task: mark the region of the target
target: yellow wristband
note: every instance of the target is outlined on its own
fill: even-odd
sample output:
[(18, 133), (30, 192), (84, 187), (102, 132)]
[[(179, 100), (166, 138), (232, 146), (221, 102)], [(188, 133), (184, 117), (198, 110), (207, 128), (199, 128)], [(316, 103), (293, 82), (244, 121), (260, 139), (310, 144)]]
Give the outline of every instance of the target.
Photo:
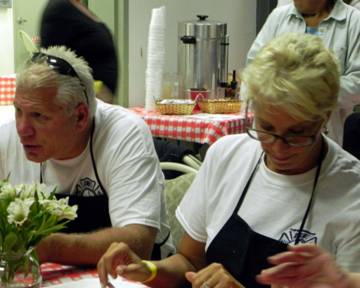
[(146, 265), (146, 266), (151, 273), (151, 275), (145, 280), (141, 282), (143, 283), (147, 283), (153, 280), (157, 275), (158, 270), (156, 265), (152, 262), (150, 261), (142, 260), (141, 262)]

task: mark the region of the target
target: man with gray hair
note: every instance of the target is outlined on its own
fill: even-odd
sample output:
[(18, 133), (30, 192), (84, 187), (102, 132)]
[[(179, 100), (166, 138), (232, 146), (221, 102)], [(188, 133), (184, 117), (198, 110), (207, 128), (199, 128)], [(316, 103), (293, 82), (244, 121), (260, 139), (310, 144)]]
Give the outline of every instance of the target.
[(34, 55), (17, 77), (17, 86), (14, 104), (16, 112), (15, 121), (1, 126), (0, 149), (0, 179), (8, 177), (12, 184), (39, 182), (56, 187), (56, 197), (69, 197), (70, 204), (78, 204), (78, 218), (69, 224), (67, 233), (55, 233), (46, 238), (38, 245), (37, 250), (40, 260), (70, 264), (94, 265), (112, 242), (124, 242), (146, 258), (160, 258), (160, 254), (167, 255), (173, 251), (164, 207), (163, 188), (164, 181), (149, 130), (141, 118), (121, 107), (107, 104), (95, 99), (91, 70), (85, 61), (63, 46), (57, 46), (42, 50)]

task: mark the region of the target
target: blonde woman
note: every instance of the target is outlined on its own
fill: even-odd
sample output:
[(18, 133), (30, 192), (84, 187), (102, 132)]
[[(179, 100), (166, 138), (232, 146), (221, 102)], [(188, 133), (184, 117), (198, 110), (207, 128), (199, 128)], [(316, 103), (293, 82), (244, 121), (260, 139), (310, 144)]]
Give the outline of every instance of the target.
[(346, 117), (352, 112), (353, 106), (360, 103), (360, 40), (360, 11), (354, 8), (344, 4), (343, 0), (293, 0), (290, 4), (279, 7), (273, 10), (267, 19), (248, 52), (247, 61), (251, 62), (262, 47), (272, 39), (288, 32), (292, 32), (312, 34), (322, 39), (325, 46), (332, 50), (338, 59), (340, 66), (340, 91), (337, 106), (328, 122), (329, 137), (336, 141), (341, 146), (343, 142), (343, 128)]
[(247, 91), (247, 97), (254, 116), (254, 123), (248, 123), (246, 134), (223, 137), (210, 147), (200, 170), (176, 211), (177, 218), (185, 230), (177, 254), (158, 262), (143, 262), (124, 244), (113, 244), (97, 265), (101, 282), (106, 285), (108, 273), (114, 276), (119, 274), (130, 279), (144, 281), (151, 287), (182, 287), (187, 284), (195, 288), (262, 287), (256, 280), (256, 275), (269, 266), (267, 257), (286, 250), (288, 246), (303, 243), (315, 243), (334, 254), (338, 264), (350, 271), (360, 271), (360, 225), (360, 162), (323, 134), (324, 127), (336, 105), (339, 88), (339, 72), (335, 58), (317, 37), (304, 34), (286, 34), (270, 42), (256, 57), (246, 69), (242, 77)]

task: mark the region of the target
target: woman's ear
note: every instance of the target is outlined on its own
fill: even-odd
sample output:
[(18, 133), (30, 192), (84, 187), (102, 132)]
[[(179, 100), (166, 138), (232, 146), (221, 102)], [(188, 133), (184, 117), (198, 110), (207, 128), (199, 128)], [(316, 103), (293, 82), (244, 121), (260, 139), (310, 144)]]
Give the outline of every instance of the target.
[(326, 119), (324, 121), (323, 125), (323, 129), (322, 129), (324, 134), (326, 135), (330, 132), (329, 131), (327, 127), (327, 124), (331, 115), (331, 112), (330, 111), (326, 113)]

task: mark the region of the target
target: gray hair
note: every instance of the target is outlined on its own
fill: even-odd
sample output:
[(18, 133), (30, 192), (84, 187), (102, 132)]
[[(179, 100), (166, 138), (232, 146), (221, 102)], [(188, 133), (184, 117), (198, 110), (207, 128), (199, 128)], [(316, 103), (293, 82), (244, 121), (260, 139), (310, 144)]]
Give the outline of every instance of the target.
[(251, 100), (256, 107), (267, 109), (272, 106), (276, 106), (285, 109), (290, 114), (298, 119), (308, 121), (318, 120), (320, 118), (326, 120), (329, 114), (336, 107), (340, 84), (340, 77), (338, 64), (335, 56), (324, 45), (321, 39), (315, 36), (301, 33), (287, 33), (274, 39), (260, 51), (253, 61), (245, 69), (242, 77), (246, 90), (248, 100)]
[(23, 69), (18, 75), (16, 80), (18, 89), (19, 88), (30, 90), (37, 89), (43, 87), (53, 87), (57, 88), (57, 92), (56, 99), (58, 104), (65, 108), (65, 111), (70, 115), (74, 112), (74, 108), (80, 103), (85, 103), (89, 106), (90, 120), (95, 114), (96, 108), (96, 104), (94, 86), (94, 81), (91, 73), (92, 71), (88, 64), (82, 57), (78, 57), (74, 52), (64, 46), (54, 46), (46, 49), (41, 49), (41, 53), (57, 57), (63, 59), (71, 65), (80, 79), (80, 80), (76, 77), (68, 75), (63, 75), (57, 72), (47, 64), (46, 58), (42, 58), (38, 61), (28, 61)]

